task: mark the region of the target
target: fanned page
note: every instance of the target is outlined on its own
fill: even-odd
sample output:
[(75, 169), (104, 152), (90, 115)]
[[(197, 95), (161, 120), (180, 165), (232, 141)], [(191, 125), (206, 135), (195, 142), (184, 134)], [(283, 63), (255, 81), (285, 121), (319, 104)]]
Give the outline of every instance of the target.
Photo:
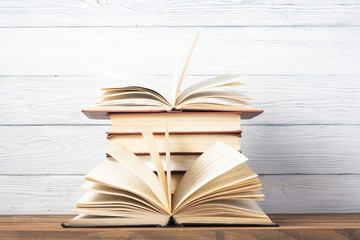
[(263, 196), (261, 189), (261, 185), (256, 173), (253, 171), (244, 163), (247, 159), (245, 156), (223, 143), (217, 142), (208, 150), (196, 160), (186, 173), (180, 182), (174, 194), (174, 208), (172, 213), (178, 223), (187, 223), (192, 224), (196, 223), (229, 224), (255, 224), (274, 225), (268, 217), (260, 208), (254, 200), (262, 200)]
[(146, 186), (148, 186), (156, 196), (162, 204), (165, 209), (169, 212), (167, 196), (162, 184), (157, 177), (145, 163), (144, 163), (131, 152), (127, 149), (120, 143), (116, 141), (109, 142), (109, 147), (105, 148), (105, 152), (109, 154), (118, 161), (120, 162), (135, 175), (142, 179)]
[(135, 174), (125, 165), (113, 158), (106, 160), (88, 173), (84, 179), (91, 181), (83, 185), (84, 189), (89, 190), (78, 202), (74, 211), (80, 214), (69, 222), (69, 226), (107, 226), (130, 225), (141, 225), (145, 224), (150, 225), (165, 225), (169, 217), (167, 211), (152, 190), (144, 181), (143, 179)]
[(174, 195), (174, 211), (176, 212), (183, 201), (197, 190), (202, 186), (209, 182), (213, 179), (230, 170), (236, 166), (246, 161), (247, 158), (231, 147), (221, 142), (216, 142), (197, 159), (187, 171), (180, 183)]

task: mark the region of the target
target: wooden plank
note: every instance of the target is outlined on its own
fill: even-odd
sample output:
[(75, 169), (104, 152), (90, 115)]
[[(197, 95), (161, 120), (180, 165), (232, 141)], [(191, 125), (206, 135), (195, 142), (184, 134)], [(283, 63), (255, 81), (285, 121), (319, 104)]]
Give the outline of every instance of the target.
[[(240, 140), (243, 152), (249, 159), (248, 165), (260, 174), (360, 174), (360, 164), (358, 160), (360, 153), (359, 141), (360, 135), (360, 126), (348, 125), (305, 125), (283, 126), (243, 125), (243, 136)], [(110, 126), (0, 126), (0, 147), (1, 151), (0, 164), (0, 174), (84, 174), (105, 159), (105, 154), (102, 150), (107, 144), (105, 132)]]
[[(266, 213), (340, 213), (351, 212), (355, 213), (360, 211), (360, 189), (359, 185), (360, 175), (267, 175), (259, 177), (263, 184), (266, 201), (258, 202)], [(50, 176), (0, 176), (0, 192), (1, 196), (0, 201), (1, 206), (0, 214), (70, 214), (76, 202), (84, 192), (79, 189), (83, 182), (83, 176)]]
[[(163, 28), (0, 28), (0, 35), (0, 75), (93, 75), (105, 74), (120, 77), (120, 73), (129, 72), (146, 75), (172, 74), (176, 59), (176, 47), (182, 28), (163, 27)], [(356, 27), (312, 27), (300, 28), (286, 27), (276, 28), (250, 27), (246, 28), (236, 27), (203, 28), (187, 74), (204, 75), (215, 75), (228, 73), (239, 74), (360, 74), (360, 68), (352, 67), (360, 64), (360, 29)], [(185, 57), (190, 47), (197, 28), (184, 28), (184, 44), (182, 50)]]
[(36, 230), (19, 229), (13, 230), (3, 230), (0, 232), (4, 237), (11, 238), (23, 238), (23, 236), (30, 238), (43, 238), (60, 239), (68, 238), (75, 239), (151, 239), (169, 239), (169, 235), (173, 239), (235, 239), (257, 239), (282, 240), (293, 239), (316, 240), (328, 239), (349, 240), (358, 239), (360, 234), (358, 227), (343, 227), (341, 228), (328, 226), (320, 228), (312, 228), (295, 225), (288, 229), (284, 228), (196, 228), (171, 228), (167, 229), (157, 228), (109, 228), (95, 229), (97, 228), (81, 229), (61, 229), (46, 225), (38, 227), (38, 224), (35, 224)]
[[(183, 228), (82, 228), (78, 229), (74, 228), (66, 229), (60, 227), (60, 223), (68, 221), (74, 215), (12, 215), (0, 216), (0, 235), (3, 237), (20, 237), (24, 236), (42, 238), (65, 238), (63, 237), (94, 239), (115, 237), (118, 239), (128, 238), (135, 239), (141, 238), (152, 239), (167, 238), (171, 233), (172, 239), (196, 238), (197, 239), (217, 239), (221, 238), (226, 239), (230, 238), (243, 239), (258, 239), (261, 237), (265, 239), (338, 239), (357, 239), (360, 235), (359, 214), (271, 214), (270, 216), (273, 221), (279, 223), (279, 227), (270, 228), (262, 227), (250, 228), (246, 227), (208, 228), (210, 227), (194, 228), (189, 227)], [(300, 222), (294, 221), (300, 218)]]
[(1, 1), (0, 13), (2, 17), (0, 23), (0, 27), (67, 26), (235, 26), (328, 26), (359, 25), (359, 16), (358, 12), (359, 2), (355, 0), (345, 0), (340, 2), (335, 0), (319, 1), (306, 1), (302, 0), (288, 1), (284, 0), (266, 1), (262, 0), (250, 1), (172, 1), (150, 2), (146, 3), (130, 1), (107, 1), (103, 0), (77, 1), (66, 0), (56, 1), (37, 1), (31, 4), (27, 1), (6, 1)]
[[(250, 75), (246, 81), (247, 85), (242, 88), (245, 94), (253, 98), (252, 103), (257, 107), (264, 110), (264, 113), (257, 117), (248, 121), (244, 121), (245, 124), (358, 124), (360, 120), (360, 96), (357, 92), (360, 88), (359, 75)], [(0, 80), (0, 93), (3, 102), (0, 106), (1, 119), (0, 124), (4, 125), (11, 124), (106, 124), (110, 121), (94, 120), (88, 119), (80, 111), (90, 105), (98, 95), (101, 87), (112, 85), (120, 86), (122, 82), (115, 78), (106, 78), (98, 76), (10, 76), (6, 77), (2, 76)], [(171, 76), (154, 76), (149, 77), (148, 82), (158, 87), (163, 92), (171, 88), (169, 80)], [(212, 76), (186, 76), (183, 89), (188, 85), (198, 81), (210, 78)]]

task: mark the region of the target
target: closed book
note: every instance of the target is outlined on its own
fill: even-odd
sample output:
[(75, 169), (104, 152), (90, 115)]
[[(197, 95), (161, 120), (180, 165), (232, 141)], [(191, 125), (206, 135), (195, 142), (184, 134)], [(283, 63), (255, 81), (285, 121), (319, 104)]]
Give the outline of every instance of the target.
[[(169, 143), (170, 147), (170, 151), (172, 154), (177, 153), (202, 153), (212, 145), (215, 141), (221, 141), (239, 151), (240, 147), (239, 134), (171, 134)], [(149, 150), (142, 135), (130, 135), (122, 134), (120, 135), (109, 135), (108, 138), (110, 144), (114, 144), (118, 143), (124, 145), (127, 149), (136, 154), (149, 154)], [(166, 151), (166, 144), (165, 140), (164, 135), (154, 135), (155, 140), (159, 151), (163, 155)]]
[(166, 123), (170, 133), (193, 132), (199, 133), (204, 132), (231, 132), (240, 130), (241, 120), (239, 113), (233, 113), (223, 114), (206, 112), (200, 113), (184, 112), (180, 114), (162, 113), (149, 113), (127, 114), (126, 113), (120, 114), (110, 114), (111, 124), (110, 132), (114, 133), (119, 132), (119, 133), (134, 132), (141, 132), (142, 127), (145, 125), (149, 126), (154, 133), (159, 132), (164, 132)]

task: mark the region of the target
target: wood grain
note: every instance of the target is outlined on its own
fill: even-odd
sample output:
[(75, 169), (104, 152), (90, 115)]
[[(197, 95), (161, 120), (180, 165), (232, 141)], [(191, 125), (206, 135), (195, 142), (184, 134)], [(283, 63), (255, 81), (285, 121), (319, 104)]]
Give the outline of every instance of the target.
[(61, 228), (60, 223), (66, 222), (74, 216), (72, 215), (6, 215), (0, 216), (0, 236), (8, 238), (22, 238), (23, 236), (41, 238), (62, 238), (66, 237), (80, 239), (103, 239), (112, 237), (118, 239), (168, 239), (170, 235), (172, 239), (274, 239), (278, 240), (285, 239), (309, 239), (313, 240), (320, 239), (335, 239), (342, 240), (351, 239), (356, 239), (360, 237), (360, 225), (359, 214), (271, 214), (270, 216), (273, 221), (279, 223), (280, 227), (255, 227), (251, 228), (247, 227), (218, 227), (212, 228), (208, 227), (196, 228), (189, 227), (183, 228), (79, 228)]
[(0, 21), (0, 27), (25, 27), (64, 26), (158, 26), (337, 26), (347, 25), (358, 26), (360, 18), (358, 12), (359, 2), (355, 0), (344, 0), (340, 2), (335, 0), (319, 1), (311, 1), (297, 0), (289, 2), (284, 0), (268, 1), (261, 0), (253, 1), (168, 1), (158, 1), (145, 3), (134, 1), (120, 1), (116, 0), (110, 1), (103, 0), (73, 1), (69, 0), (53, 1), (39, 1), (31, 4), (26, 1), (7, 1), (1, 3), (0, 13), (2, 17)]
[[(98, 75), (107, 74), (119, 78), (120, 73), (129, 72), (145, 75), (171, 75), (175, 66), (177, 41), (183, 28), (164, 27), (164, 28), (18, 28), (0, 28), (0, 75)], [(353, 67), (360, 64), (360, 27), (314, 27), (298, 28), (288, 27), (274, 28), (252, 27), (243, 28), (239, 27), (233, 27), (221, 28), (202, 28), (187, 74), (194, 75), (244, 74), (360, 74), (360, 68)], [(196, 32), (197, 28), (184, 28), (184, 44), (182, 50), (185, 58)]]
[[(240, 140), (244, 154), (249, 158), (248, 165), (260, 174), (360, 174), (360, 164), (358, 160), (360, 148), (359, 144), (360, 132), (360, 126), (333, 126), (329, 125), (299, 126), (249, 126), (243, 125), (243, 136)], [(107, 144), (105, 133), (108, 126), (1, 126), (0, 130), (1, 134), (0, 143), (1, 160), (0, 165), (0, 174), (84, 174), (105, 159), (105, 154), (102, 150)]]
[[(244, 121), (244, 124), (358, 124), (360, 120), (360, 95), (358, 94), (360, 87), (359, 75), (254, 75), (250, 75), (242, 88), (245, 94), (253, 98), (252, 103), (257, 107), (264, 110), (263, 114), (249, 121)], [(88, 107), (95, 99), (101, 87), (111, 85), (121, 85), (122, 81), (115, 78), (107, 78), (99, 76), (12, 76), (0, 77), (0, 93), (2, 100), (0, 107), (0, 124), (4, 125), (11, 124), (97, 124), (106, 124), (110, 121), (90, 120), (79, 111)], [(164, 91), (171, 88), (169, 80), (171, 76), (155, 76), (148, 76), (152, 83)], [(186, 76), (183, 89), (191, 83), (210, 78), (212, 76)]]
[[(259, 203), (266, 213), (314, 213), (331, 212), (335, 213), (348, 212), (360, 212), (360, 189), (359, 185), (360, 175), (269, 175), (267, 176), (260, 176), (264, 189), (265, 201)], [(1, 196), (0, 201), (1, 206), (0, 214), (69, 214), (84, 192), (80, 187), (84, 183), (83, 176), (53, 176), (0, 176), (0, 192)]]

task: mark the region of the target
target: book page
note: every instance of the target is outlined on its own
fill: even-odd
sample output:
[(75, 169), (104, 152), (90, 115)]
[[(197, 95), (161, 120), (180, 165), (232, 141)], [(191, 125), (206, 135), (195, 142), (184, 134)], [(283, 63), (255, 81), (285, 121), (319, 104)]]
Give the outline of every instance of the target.
[(226, 74), (228, 75), (224, 75), (215, 77), (205, 80), (199, 82), (190, 86), (181, 92), (178, 96), (176, 101), (176, 105), (191, 94), (206, 89), (225, 86), (235, 86), (246, 85), (243, 83), (239, 82), (239, 80), (244, 80), (244, 79), (237, 76)]
[(184, 77), (188, 66), (190, 62), (191, 57), (194, 50), (197, 39), (200, 32), (199, 30), (196, 35), (192, 46), (189, 53), (184, 67), (181, 75), (176, 88), (175, 93), (174, 99), (175, 99), (177, 103), (177, 100), (178, 94), (180, 90), (182, 83)]
[(122, 196), (112, 195), (95, 192), (87, 191), (76, 204), (76, 208), (82, 208), (101, 207), (101, 206), (105, 208), (109, 206), (117, 206), (118, 208), (133, 209), (141, 212), (145, 212), (159, 213), (159, 212), (145, 204), (140, 202), (133, 199)]
[[(85, 180), (87, 180), (102, 184), (110, 187), (128, 191), (129, 192), (140, 196), (153, 204), (159, 208), (165, 209), (164, 207), (158, 198), (154, 193), (150, 187), (144, 182), (144, 178), (139, 177), (135, 174), (122, 163), (114, 159), (107, 159), (94, 168), (85, 176)], [(151, 173), (155, 175), (152, 171)]]
[(164, 209), (168, 206), (166, 193), (163, 188), (163, 187), (155, 173), (151, 171), (151, 169), (131, 152), (123, 145), (117, 141), (110, 141), (109, 146), (104, 149), (107, 154), (111, 155), (115, 159), (120, 162), (128, 169), (139, 178), (142, 179), (146, 186), (153, 191), (153, 192), (157, 197), (163, 205)]
[(150, 208), (162, 213), (166, 212), (162, 209), (164, 208), (159, 208), (155, 206), (138, 195), (132, 193), (121, 189), (114, 188), (94, 182), (88, 181), (82, 185), (81, 188), (82, 189), (93, 192), (107, 194), (112, 195), (129, 198), (137, 201), (148, 206)]
[(259, 111), (258, 109), (253, 107), (247, 106), (235, 105), (225, 104), (213, 102), (197, 102), (193, 103), (187, 103), (181, 106), (182, 110), (198, 110), (200, 109), (205, 110), (209, 110), (228, 111)]
[(239, 183), (244, 182), (252, 178), (256, 178), (257, 174), (252, 170), (244, 163), (238, 165), (213, 179), (198, 189), (186, 199), (179, 205), (179, 209), (189, 203), (196, 200), (196, 199), (200, 199), (204, 197), (204, 195), (209, 195), (230, 187), (234, 187), (234, 185), (239, 185)]
[(168, 192), (168, 188), (167, 181), (165, 173), (157, 146), (152, 132), (149, 127), (145, 127), (142, 127), (142, 134), (146, 144), (148, 147), (151, 156), (154, 162), (160, 182), (163, 188), (164, 193), (166, 193), (167, 204), (166, 206), (170, 212), (169, 201), (169, 200), (167, 196)]
[(171, 173), (171, 169), (170, 150), (169, 133), (168, 124), (166, 120), (165, 136), (166, 148), (166, 170), (168, 194), (169, 207), (171, 210), (172, 206), (172, 200), (171, 196), (172, 192)]
[(233, 148), (221, 142), (216, 142), (197, 159), (187, 171), (177, 187), (176, 191), (174, 195), (174, 211), (178, 209), (181, 203), (192, 194), (201, 187), (215, 178), (237, 166), (241, 164), (247, 160), (247, 158)]
[(206, 90), (208, 91), (204, 91), (196, 92), (186, 97), (181, 101), (177, 103), (177, 106), (179, 106), (189, 101), (199, 100), (200, 99), (217, 98), (221, 98), (240, 99), (251, 100), (253, 99), (248, 97), (244, 94), (239, 92), (240, 91), (228, 90)]
[(222, 200), (217, 200), (209, 202), (190, 208), (183, 212), (174, 215), (176, 221), (180, 223), (218, 223), (222, 224), (226, 223), (231, 224), (267, 224), (271, 225), (273, 223), (265, 213), (261, 209), (255, 201), (250, 200), (224, 199)]
[(172, 87), (170, 99), (171, 106), (174, 106), (176, 101), (176, 91), (178, 86), (179, 78), (179, 73), (181, 54), (182, 56), (181, 52), (183, 41), (184, 29), (182, 29), (181, 34), (177, 42), (176, 53), (176, 59), (174, 67), (174, 71), (172, 81)]
[(93, 104), (109, 104), (113, 102), (119, 102), (129, 100), (143, 100), (145, 103), (145, 100), (155, 102), (159, 105), (168, 105), (163, 99), (158, 97), (155, 95), (145, 92), (125, 92), (121, 93), (115, 93), (107, 95), (103, 95), (102, 97), (98, 98), (96, 102)]

